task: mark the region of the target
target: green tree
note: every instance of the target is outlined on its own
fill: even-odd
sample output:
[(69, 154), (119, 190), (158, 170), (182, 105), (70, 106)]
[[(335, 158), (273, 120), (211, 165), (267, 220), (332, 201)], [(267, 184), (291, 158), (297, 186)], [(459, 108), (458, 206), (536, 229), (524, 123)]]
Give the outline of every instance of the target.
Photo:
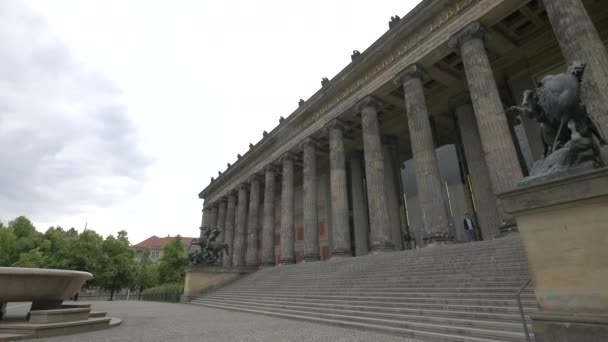
[(40, 268), (46, 266), (46, 258), (41, 251), (39, 247), (37, 247), (25, 253), (21, 253), (19, 259), (13, 264), (10, 266), (17, 267)]
[(157, 269), (154, 264), (150, 258), (150, 249), (146, 248), (143, 252), (138, 266), (136, 279), (135, 284), (135, 288), (138, 292), (138, 299), (140, 299), (142, 293), (145, 289), (150, 288), (156, 285), (158, 281), (158, 273)]
[(0, 222), (0, 266), (9, 266), (16, 262), (16, 244), (17, 238), (14, 233), (12, 228), (4, 227)]
[(163, 254), (159, 262), (158, 268), (159, 280), (161, 284), (184, 282), (185, 274), (185, 269), (188, 264), (188, 255), (186, 250), (186, 246), (182, 241), (181, 235), (178, 235), (163, 247)]
[(21, 216), (9, 222), (9, 229), (12, 229), (16, 237), (15, 246), (12, 255), (13, 261), (19, 258), (21, 253), (26, 253), (41, 245), (44, 239), (42, 233), (38, 232), (30, 220), (23, 216)]
[(102, 236), (91, 230), (83, 231), (79, 236), (73, 238), (66, 235), (64, 242), (64, 246), (58, 250), (56, 255), (53, 257), (54, 267), (58, 268), (83, 271), (92, 273), (94, 277), (85, 284), (85, 287), (98, 285), (100, 280), (99, 277), (104, 261), (104, 253), (102, 247), (104, 241)]
[(116, 238), (110, 234), (102, 243), (102, 263), (99, 275), (99, 283), (101, 287), (110, 290), (110, 300), (113, 300), (114, 291), (124, 288), (131, 288), (135, 280), (136, 275), (137, 265), (134, 259), (134, 251), (130, 248), (127, 236), (127, 232), (123, 230), (118, 233)]

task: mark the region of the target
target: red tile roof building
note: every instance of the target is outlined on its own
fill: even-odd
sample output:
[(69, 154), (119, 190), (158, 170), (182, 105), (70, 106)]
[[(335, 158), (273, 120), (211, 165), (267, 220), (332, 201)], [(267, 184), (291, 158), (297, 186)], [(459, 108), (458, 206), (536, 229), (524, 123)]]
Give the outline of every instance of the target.
[[(131, 246), (136, 252), (136, 258), (139, 259), (143, 253), (144, 249), (147, 248), (151, 249), (150, 258), (154, 261), (156, 261), (162, 257), (162, 250), (165, 245), (175, 238), (170, 236), (165, 237), (161, 238), (154, 235), (137, 244)], [(193, 239), (197, 239), (194, 237), (182, 237), (181, 239), (187, 249)]]

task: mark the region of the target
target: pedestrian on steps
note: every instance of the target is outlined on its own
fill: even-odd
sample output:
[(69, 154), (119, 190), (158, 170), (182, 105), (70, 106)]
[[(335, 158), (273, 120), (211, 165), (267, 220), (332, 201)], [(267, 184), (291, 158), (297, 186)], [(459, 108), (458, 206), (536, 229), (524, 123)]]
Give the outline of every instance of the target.
[(476, 224), (474, 220), (470, 215), (469, 212), (465, 213), (465, 217), (463, 222), (468, 242), (472, 242), (475, 241), (475, 231), (477, 228)]

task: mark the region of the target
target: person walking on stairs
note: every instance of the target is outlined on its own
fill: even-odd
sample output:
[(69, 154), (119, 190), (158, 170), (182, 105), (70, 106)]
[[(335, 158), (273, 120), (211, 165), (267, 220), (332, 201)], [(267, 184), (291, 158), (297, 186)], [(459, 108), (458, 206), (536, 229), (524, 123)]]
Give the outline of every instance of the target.
[(475, 241), (475, 230), (477, 229), (476, 224), (474, 220), (470, 215), (469, 212), (465, 213), (465, 217), (463, 222), (468, 242), (472, 242)]

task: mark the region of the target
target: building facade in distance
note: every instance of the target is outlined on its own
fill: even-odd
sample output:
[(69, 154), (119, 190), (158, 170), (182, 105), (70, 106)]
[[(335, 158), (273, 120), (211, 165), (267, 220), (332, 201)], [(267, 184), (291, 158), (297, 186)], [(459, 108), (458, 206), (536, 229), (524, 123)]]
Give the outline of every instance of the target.
[(332, 79), (323, 78), (319, 90), (267, 133), (242, 156), (232, 163), (198, 195), (204, 200), (202, 225), (220, 226), (231, 253), (224, 258), (224, 266), (246, 266), (283, 264), (396, 250), (466, 239), (462, 224), (465, 212), (471, 212), (479, 225), (478, 239), (493, 239), (513, 220), (502, 212), (496, 194), (511, 190), (528, 172), (535, 160), (542, 158), (543, 150), (537, 122), (505, 112), (505, 108), (521, 103), (523, 90), (532, 89), (546, 75), (565, 71), (568, 62), (578, 60), (587, 64), (582, 90), (583, 101), (596, 120), (606, 129), (608, 121), (605, 105), (608, 101), (608, 54), (605, 47), (608, 36), (608, 7), (603, 0), (425, 0), (402, 19), (393, 16), (387, 32), (363, 52), (354, 51), (349, 64)]
[[(163, 247), (173, 239), (174, 237), (169, 236), (161, 238), (154, 235), (135, 245), (131, 246), (136, 252), (135, 258), (138, 259), (142, 257), (144, 249), (149, 248), (150, 250), (150, 259), (153, 261), (158, 261), (162, 257), (163, 251)], [(197, 238), (191, 237), (181, 237), (186, 249), (189, 247), (191, 242)]]

